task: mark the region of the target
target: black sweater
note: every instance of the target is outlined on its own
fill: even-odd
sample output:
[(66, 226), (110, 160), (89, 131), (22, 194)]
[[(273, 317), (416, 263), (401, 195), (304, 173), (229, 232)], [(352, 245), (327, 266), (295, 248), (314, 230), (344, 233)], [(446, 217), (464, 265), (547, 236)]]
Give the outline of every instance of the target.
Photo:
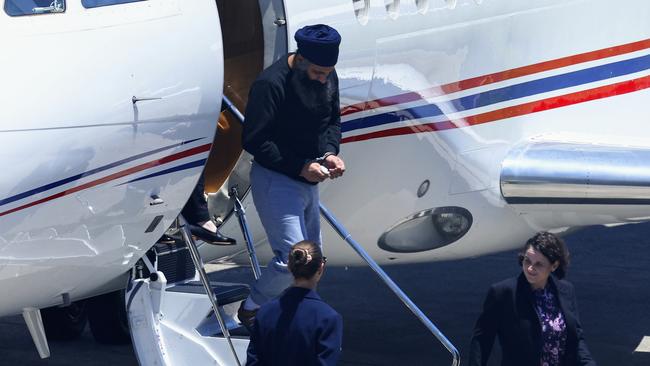
[(338, 155), (341, 136), (338, 79), (334, 70), (329, 76), (334, 86), (331, 114), (324, 116), (317, 116), (303, 105), (290, 84), (290, 80), (293, 70), (288, 66), (288, 55), (280, 59), (263, 71), (253, 84), (250, 90), (242, 138), (242, 147), (253, 155), (256, 162), (265, 167), (284, 174), (299, 181), (315, 184), (299, 176), (305, 163), (324, 155), (327, 151)]

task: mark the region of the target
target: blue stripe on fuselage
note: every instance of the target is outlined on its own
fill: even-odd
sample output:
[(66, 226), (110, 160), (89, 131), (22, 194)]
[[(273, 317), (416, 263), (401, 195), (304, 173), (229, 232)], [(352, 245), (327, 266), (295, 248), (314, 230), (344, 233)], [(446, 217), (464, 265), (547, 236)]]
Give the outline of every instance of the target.
[(197, 138), (191, 140), (185, 141), (146, 152), (121, 160), (84, 172), (80, 174), (69, 177), (17, 194), (0, 200), (0, 206), (25, 198), (32, 195), (37, 194), (80, 179), (118, 166), (151, 155), (176, 147), (191, 143), (204, 138)]
[[(448, 101), (441, 102), (442, 105), (447, 105), (456, 112), (465, 111), (498, 103), (561, 89), (572, 87), (634, 73), (650, 69), (650, 54), (634, 58), (611, 63), (522, 83), (471, 95)], [(406, 120), (438, 116), (443, 114), (442, 110), (434, 103), (425, 105), (372, 115), (342, 123), (342, 132), (348, 132), (353, 130), (371, 127)]]
[(193, 168), (195, 167), (204, 166), (207, 159), (202, 159), (187, 163), (174, 167), (170, 168), (157, 172), (144, 176), (137, 178), (118, 185), (126, 184), (146, 179), (167, 174), (174, 172)]

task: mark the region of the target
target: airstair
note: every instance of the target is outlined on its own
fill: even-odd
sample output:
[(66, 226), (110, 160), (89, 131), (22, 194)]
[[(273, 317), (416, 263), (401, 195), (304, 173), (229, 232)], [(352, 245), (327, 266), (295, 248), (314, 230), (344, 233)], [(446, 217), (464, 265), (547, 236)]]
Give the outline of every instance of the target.
[[(244, 365), (249, 338), (246, 330), (239, 322), (236, 315), (240, 304), (248, 296), (249, 288), (244, 284), (219, 282), (219, 272), (206, 273), (200, 254), (183, 217), (179, 216), (176, 225), (177, 237), (173, 241), (157, 243), (147, 255), (141, 259), (133, 270), (126, 294), (126, 304), (132, 341), (140, 365), (237, 365)], [(452, 366), (460, 365), (459, 354), (456, 348), (352, 237), (327, 208), (320, 204), (321, 215), (332, 227), (372, 269), (404, 304), (444, 346), (452, 354)], [(248, 228), (245, 211), (238, 194), (237, 187), (231, 187), (230, 194), (246, 245), (254, 278), (259, 278), (261, 272), (250, 232)], [(224, 104), (243, 123), (243, 116), (225, 96)]]
[(181, 238), (169, 243), (158, 243), (135, 267), (125, 296), (131, 336), (136, 355), (140, 365), (241, 365), (245, 363), (248, 335), (240, 325), (236, 316), (239, 305), (248, 295), (248, 285), (218, 282), (218, 273), (206, 273), (200, 254), (183, 218), (179, 216), (176, 227)]

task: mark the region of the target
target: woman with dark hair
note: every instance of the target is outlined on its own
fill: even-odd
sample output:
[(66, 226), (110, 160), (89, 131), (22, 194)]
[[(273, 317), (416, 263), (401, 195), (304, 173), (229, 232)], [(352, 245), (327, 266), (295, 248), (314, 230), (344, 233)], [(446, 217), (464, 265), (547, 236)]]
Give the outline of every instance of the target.
[(294, 245), (289, 254), (288, 267), (294, 278), (293, 284), (278, 298), (263, 305), (256, 314), (251, 334), (246, 365), (336, 365), (340, 355), (342, 339), (342, 317), (322, 300), (315, 291), (318, 283), (323, 274), (326, 261), (318, 244), (308, 241), (303, 241)]
[(569, 254), (563, 241), (552, 233), (540, 232), (527, 241), (519, 256), (519, 264), (522, 268), (522, 272), (519, 276), (491, 285), (483, 306), (483, 311), (476, 323), (471, 343), (469, 366), (487, 365), (495, 337), (498, 336), (502, 351), (501, 366), (596, 366), (595, 362), (592, 358), (583, 337), (573, 285), (564, 279), (569, 263)]

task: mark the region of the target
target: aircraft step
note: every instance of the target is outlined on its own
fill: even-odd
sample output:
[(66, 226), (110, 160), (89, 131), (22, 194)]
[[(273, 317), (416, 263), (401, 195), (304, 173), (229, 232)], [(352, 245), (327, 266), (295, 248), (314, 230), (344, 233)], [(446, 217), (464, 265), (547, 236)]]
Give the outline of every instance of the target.
[[(210, 285), (216, 298), (220, 313), (231, 335), (243, 339), (248, 339), (249, 334), (245, 328), (239, 324), (236, 314), (240, 304), (246, 299), (250, 291), (248, 285), (236, 283), (230, 283), (214, 281), (210, 281)], [(208, 315), (195, 328), (198, 333), (205, 337), (223, 337), (223, 333), (217, 320), (214, 311), (210, 311)], [(188, 295), (193, 295), (205, 299), (205, 291), (201, 281), (192, 281), (186, 283), (178, 284), (171, 286), (166, 289), (169, 298), (173, 297), (172, 293), (180, 293)], [(216, 274), (210, 274), (214, 278)]]
[[(248, 339), (249, 335), (248, 331), (238, 323), (237, 315), (237, 310), (242, 301), (246, 300), (250, 291), (247, 284), (210, 281), (210, 286), (217, 299), (219, 299), (219, 308), (223, 317), (226, 321), (226, 325), (232, 336)], [(215, 316), (213, 310), (209, 317), (196, 329), (202, 336), (222, 337), (223, 333)], [(178, 292), (205, 296), (205, 292), (203, 285), (200, 281), (192, 281), (186, 283), (178, 284), (167, 288), (167, 292)], [(215, 277), (218, 273), (209, 273), (207, 277)]]
[[(210, 281), (211, 288), (216, 296), (218, 305), (221, 306), (240, 301), (245, 300), (249, 293), (249, 287), (244, 284), (239, 284), (220, 282)], [(167, 288), (167, 292), (179, 292), (205, 295), (205, 289), (200, 281), (193, 281), (174, 285)]]
[[(175, 239), (164, 243), (159, 242), (152, 251), (154, 257), (146, 256), (142, 258), (142, 264), (135, 269), (127, 290), (127, 312), (134, 349), (141, 364), (150, 365), (184, 365), (188, 364), (241, 365), (241, 360), (245, 359), (248, 337), (244, 334), (239, 337), (241, 326), (237, 317), (237, 311), (242, 301), (246, 299), (249, 291), (246, 285), (215, 281), (206, 273), (204, 264), (184, 218), (180, 215), (177, 219), (177, 226), (182, 238), (182, 243)], [(194, 267), (192, 279), (180, 280), (181, 275), (169, 282), (163, 267), (174, 277), (177, 269), (187, 270), (185, 261), (178, 262), (178, 258), (192, 261)], [(161, 258), (169, 257), (169, 265), (161, 265)], [(238, 336), (232, 337), (229, 330), (235, 330)]]
[(247, 297), (249, 290), (247, 285), (243, 284), (209, 281), (217, 301), (219, 315), (229, 333), (229, 339), (225, 338), (210, 301), (201, 282), (197, 281), (168, 285), (163, 272), (156, 272), (152, 277), (133, 280), (127, 292), (127, 304), (129, 323), (135, 351), (141, 364), (173, 365), (200, 364), (233, 365), (237, 364), (232, 353), (231, 344), (240, 360), (245, 360), (246, 348), (248, 344), (248, 334), (241, 326), (237, 317), (237, 311), (241, 303)]

